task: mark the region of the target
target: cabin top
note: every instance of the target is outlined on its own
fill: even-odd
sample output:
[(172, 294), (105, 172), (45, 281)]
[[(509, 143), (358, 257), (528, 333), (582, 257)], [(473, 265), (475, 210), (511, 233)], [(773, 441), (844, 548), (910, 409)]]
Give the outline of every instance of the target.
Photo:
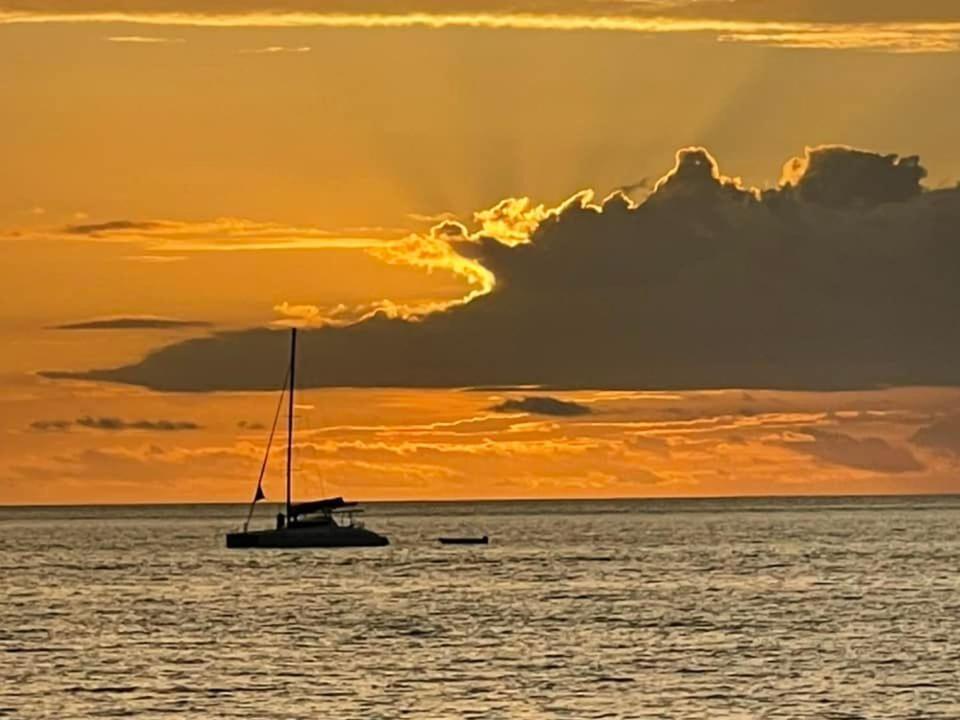
[(357, 507), (358, 503), (344, 501), (343, 497), (337, 497), (291, 504), (289, 512), (291, 517), (296, 517), (309, 514), (320, 513), (327, 514)]

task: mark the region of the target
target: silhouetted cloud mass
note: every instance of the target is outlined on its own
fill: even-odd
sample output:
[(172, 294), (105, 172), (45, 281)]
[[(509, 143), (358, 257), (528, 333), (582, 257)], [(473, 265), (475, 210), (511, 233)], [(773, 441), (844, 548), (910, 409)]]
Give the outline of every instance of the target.
[(894, 445), (879, 437), (856, 438), (843, 433), (814, 429), (808, 429), (803, 432), (809, 439), (805, 441), (785, 443), (790, 449), (807, 454), (827, 463), (880, 473), (895, 474), (924, 470), (924, 466), (913, 455), (908, 449)]
[(167, 432), (189, 431), (202, 429), (201, 425), (190, 421), (168, 420), (141, 420), (129, 421), (114, 417), (102, 417), (85, 416), (72, 420), (39, 420), (31, 423), (30, 428), (37, 431), (66, 431), (72, 427), (76, 427), (113, 432), (131, 430)]
[(953, 454), (960, 455), (960, 415), (953, 415), (938, 420), (917, 430), (911, 439), (913, 443), (921, 447)]
[(785, 167), (784, 178), (791, 182), (797, 195), (806, 202), (836, 208), (869, 207), (886, 203), (905, 202), (918, 197), (923, 191), (920, 183), (927, 175), (917, 156), (900, 158), (896, 155), (883, 155), (842, 147), (829, 147), (793, 160)]
[(115, 330), (138, 329), (168, 329), (209, 327), (210, 323), (203, 321), (182, 320), (170, 318), (137, 316), (96, 319), (60, 325), (51, 328), (57, 330)]
[[(960, 340), (955, 315), (960, 303), (960, 188), (932, 190), (922, 186), (924, 171), (918, 160), (839, 147), (816, 148), (787, 163), (780, 186), (760, 192), (723, 175), (706, 149), (681, 150), (675, 167), (638, 206), (618, 192), (596, 205), (582, 192), (553, 212), (539, 212), (526, 241), (494, 237), (457, 238), (447, 241), (455, 251), (475, 259), (497, 278), (493, 292), (414, 322), (379, 314), (347, 327), (328, 327), (304, 333), (299, 378), (304, 386), (534, 386), (564, 388), (721, 388), (846, 389), (898, 385), (960, 385)], [(71, 377), (129, 383), (162, 390), (198, 391), (275, 388), (282, 378), (288, 341), (284, 332), (257, 329), (220, 333), (163, 347), (130, 366), (79, 373), (47, 373), (51, 377)]]
[(580, 416), (592, 413), (588, 406), (576, 402), (566, 401), (547, 396), (531, 396), (520, 399), (509, 399), (491, 408), (494, 412), (505, 413), (528, 413), (553, 416)]

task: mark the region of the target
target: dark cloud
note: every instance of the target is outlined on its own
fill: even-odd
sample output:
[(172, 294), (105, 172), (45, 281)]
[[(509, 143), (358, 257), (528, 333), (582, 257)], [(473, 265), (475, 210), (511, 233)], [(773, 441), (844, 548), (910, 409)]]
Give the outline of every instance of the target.
[(112, 432), (130, 430), (140, 430), (165, 432), (188, 431), (202, 429), (201, 425), (188, 421), (160, 420), (144, 420), (128, 421), (113, 417), (100, 417), (84, 416), (73, 420), (40, 420), (32, 422), (29, 428), (39, 431), (65, 431), (73, 427), (78, 427)]
[(900, 158), (896, 155), (882, 155), (841, 147), (826, 147), (790, 162), (786, 170), (787, 175), (797, 178), (793, 189), (802, 200), (829, 207), (870, 206), (886, 203), (907, 201), (919, 196), (923, 190), (921, 182), (927, 175), (917, 156)]
[(126, 421), (119, 418), (109, 417), (96, 417), (86, 416), (75, 420), (78, 426), (94, 429), (109, 431), (136, 430), (165, 431), (184, 431), (201, 429), (202, 426), (190, 421), (182, 421), (160, 420), (152, 421), (148, 420)]
[(924, 466), (918, 461), (908, 449), (893, 445), (879, 437), (856, 438), (846, 434), (815, 429), (801, 431), (813, 440), (795, 440), (783, 444), (792, 450), (806, 454), (828, 463), (879, 473), (898, 474), (923, 470)]
[(130, 317), (117, 317), (91, 320), (65, 324), (52, 327), (51, 329), (60, 330), (98, 330), (127, 329), (165, 329), (211, 327), (211, 323), (203, 321), (180, 320), (171, 318), (132, 316)]
[(237, 423), (237, 427), (241, 429), (248, 430), (260, 430), (265, 429), (266, 426), (259, 422), (242, 420)]
[(31, 423), (30, 427), (32, 430), (45, 432), (56, 431), (66, 431), (73, 425), (73, 421), (65, 420), (39, 420)]
[(953, 454), (960, 455), (960, 414), (940, 419), (919, 429), (911, 438), (912, 442), (921, 447)]
[(531, 396), (520, 399), (509, 399), (491, 408), (494, 412), (507, 413), (515, 413), (519, 412), (553, 416), (579, 416), (591, 413), (591, 409), (587, 406), (574, 402), (561, 400), (556, 398), (545, 396)]
[[(399, 386), (422, 387), (507, 386), (672, 389), (715, 388), (846, 389), (912, 385), (960, 385), (960, 342), (955, 313), (960, 304), (960, 189), (926, 190), (919, 184), (924, 172), (915, 160), (834, 147), (811, 150), (799, 164), (789, 163), (784, 187), (760, 193), (723, 176), (712, 157), (702, 148), (683, 151), (673, 169), (637, 207), (616, 193), (597, 208), (579, 197), (541, 221), (529, 242), (510, 247), (491, 238), (455, 244), (458, 251), (469, 252), (496, 276), (496, 290), (465, 305), (412, 322), (376, 315), (355, 325), (304, 332), (298, 380), (305, 386)], [(46, 374), (135, 384), (162, 390), (197, 391), (274, 388), (286, 362), (286, 333), (257, 329), (222, 333), (166, 346), (129, 366), (91, 372)]]
[(118, 220), (93, 224), (86, 224), (68, 225), (63, 229), (67, 234), (96, 236), (101, 233), (112, 233), (126, 231), (147, 231), (160, 229), (166, 226), (165, 223), (153, 221), (141, 221)]

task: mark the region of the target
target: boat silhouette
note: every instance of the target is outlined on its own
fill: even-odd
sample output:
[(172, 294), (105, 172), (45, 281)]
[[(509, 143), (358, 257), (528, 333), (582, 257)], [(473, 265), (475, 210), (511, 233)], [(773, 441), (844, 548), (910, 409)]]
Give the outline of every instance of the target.
[(474, 545), (481, 544), (485, 545), (489, 543), (489, 539), (487, 535), (479, 537), (442, 537), (438, 538), (438, 542), (445, 545)]
[(283, 390), (288, 392), (287, 442), (286, 453), (286, 489), (285, 512), (278, 513), (275, 527), (261, 530), (249, 530), (249, 525), (256, 503), (265, 498), (262, 487), (263, 478), (282, 405), (283, 391), (277, 408), (255, 494), (242, 530), (226, 534), (226, 546), (231, 549), (250, 548), (327, 548), (384, 546), (389, 544), (388, 538), (364, 527), (357, 517), (362, 511), (356, 502), (348, 502), (339, 497), (296, 503), (292, 501), (292, 476), (297, 338), (297, 331), (294, 327), (291, 332), (291, 343), (289, 369)]

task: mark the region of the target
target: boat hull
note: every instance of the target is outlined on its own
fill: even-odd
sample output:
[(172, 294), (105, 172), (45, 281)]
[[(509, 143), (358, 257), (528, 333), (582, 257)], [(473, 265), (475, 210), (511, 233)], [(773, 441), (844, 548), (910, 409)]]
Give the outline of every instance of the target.
[(232, 549), (281, 548), (335, 548), (358, 547), (380, 547), (389, 545), (389, 539), (365, 528), (353, 527), (299, 527), (228, 533), (226, 537), (226, 547)]
[(487, 545), (490, 539), (486, 536), (477, 538), (461, 537), (441, 537), (437, 539), (441, 544), (448, 545)]

